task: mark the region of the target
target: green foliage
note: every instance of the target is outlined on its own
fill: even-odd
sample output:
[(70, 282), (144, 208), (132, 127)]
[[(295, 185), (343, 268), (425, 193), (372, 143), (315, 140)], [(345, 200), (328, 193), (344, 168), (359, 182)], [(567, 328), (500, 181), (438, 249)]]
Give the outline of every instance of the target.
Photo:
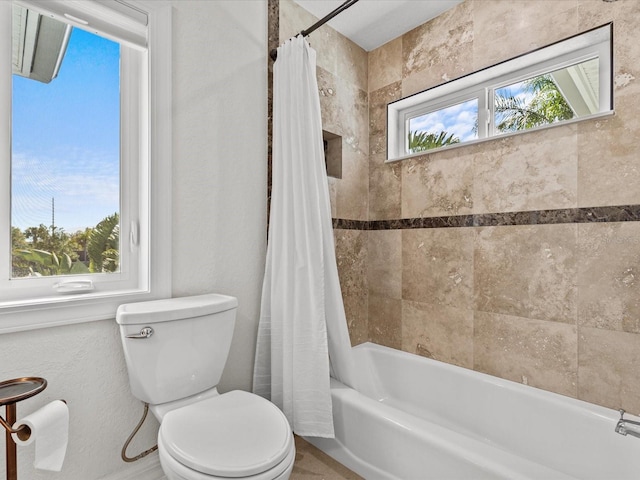
[(453, 144), (460, 143), (459, 137), (455, 137), (453, 133), (450, 134), (446, 132), (442, 131), (438, 134), (421, 131), (410, 131), (408, 135), (409, 147), (409, 153), (416, 153)]
[(11, 226), (11, 242), (12, 248), (26, 248), (27, 246), (26, 238), (22, 231), (19, 228)]
[(29, 227), (23, 231), (13, 226), (11, 230), (12, 252), (12, 277), (42, 276), (80, 274), (84, 274), (96, 272), (116, 272), (119, 267), (118, 249), (119, 245), (118, 213), (104, 218), (96, 227), (78, 231), (72, 234), (68, 234), (62, 229), (48, 228), (41, 224), (37, 227)]
[(524, 130), (573, 118), (574, 113), (550, 75), (541, 75), (523, 82), (524, 91), (534, 95), (529, 102), (511, 95), (501, 95), (496, 91), (496, 104), (495, 109), (497, 116), (497, 129), (501, 132), (510, 132)]
[(42, 276), (55, 275), (76, 274), (89, 273), (89, 269), (80, 261), (72, 261), (71, 257), (67, 254), (63, 253), (59, 256), (52, 252), (34, 249), (22, 249), (13, 251), (13, 256), (22, 260), (28, 264), (29, 276)]
[(89, 269), (92, 272), (114, 272), (118, 270), (119, 262), (119, 215), (116, 213), (102, 220), (92, 231), (88, 237), (87, 244), (87, 250), (90, 262)]

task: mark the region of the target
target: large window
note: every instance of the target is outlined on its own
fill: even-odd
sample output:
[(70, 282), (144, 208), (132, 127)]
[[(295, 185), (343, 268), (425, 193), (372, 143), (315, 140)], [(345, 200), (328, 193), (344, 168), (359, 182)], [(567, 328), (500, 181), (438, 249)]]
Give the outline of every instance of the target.
[(388, 105), (388, 160), (395, 160), (437, 149), (454, 147), (468, 143), (475, 143), (501, 135), (515, 134), (568, 122), (596, 117), (613, 112), (611, 52), (611, 39), (612, 25), (609, 24), (535, 51), (449, 82)]
[(170, 6), (164, 2), (70, 2), (62, 0), (22, 0), (0, 4), (0, 62), (12, 62), (12, 70), (0, 78), (0, 105), (9, 107), (0, 112), (0, 255), (0, 331), (22, 328), (25, 324), (49, 324), (39, 311), (48, 308), (47, 317), (53, 324), (112, 316), (118, 303), (168, 295), (167, 264), (170, 227), (167, 216), (170, 163), (170, 49)]
[[(127, 255), (120, 242), (120, 164), (137, 160), (120, 156), (120, 45), (116, 42), (42, 15), (18, 5), (13, 6), (13, 57), (20, 60), (13, 64), (11, 168), (11, 279), (84, 274), (88, 284), (92, 273), (120, 273), (120, 252)], [(57, 31), (63, 41), (42, 45), (50, 31)], [(27, 33), (30, 19), (38, 25), (30, 38)], [(52, 69), (43, 68), (43, 64), (57, 66)], [(25, 51), (33, 52), (25, 59)], [(64, 278), (57, 282), (64, 286)]]

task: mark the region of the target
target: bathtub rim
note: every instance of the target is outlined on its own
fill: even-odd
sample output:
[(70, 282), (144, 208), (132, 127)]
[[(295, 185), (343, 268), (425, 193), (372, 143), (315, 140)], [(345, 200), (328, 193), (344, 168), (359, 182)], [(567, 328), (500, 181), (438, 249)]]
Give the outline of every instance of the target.
[[(612, 429), (619, 418), (619, 410), (600, 405), (559, 393), (554, 392), (538, 387), (521, 383), (479, 371), (411, 353), (371, 342), (366, 342), (355, 346), (351, 348), (356, 356), (356, 370), (371, 379), (372, 371), (362, 372), (363, 365), (360, 355), (366, 355), (367, 351), (377, 352), (389, 356), (418, 363), (423, 363), (467, 378), (471, 377), (474, 382), (479, 381), (522, 394), (531, 395), (547, 402), (562, 405), (564, 409), (568, 406), (573, 406), (579, 409), (587, 410), (590, 415), (594, 415), (604, 420), (612, 421)], [(629, 412), (625, 412), (625, 416), (633, 420), (640, 421), (640, 417)], [(378, 401), (383, 400), (377, 397)]]

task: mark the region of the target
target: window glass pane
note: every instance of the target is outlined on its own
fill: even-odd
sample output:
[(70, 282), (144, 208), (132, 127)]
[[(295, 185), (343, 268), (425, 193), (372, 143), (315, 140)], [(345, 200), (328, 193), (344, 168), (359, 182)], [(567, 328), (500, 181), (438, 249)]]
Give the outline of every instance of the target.
[(473, 99), (409, 119), (409, 130), (407, 142), (407, 153), (415, 153), (458, 143), (469, 141), (478, 138), (478, 99)]
[(79, 29), (72, 29), (61, 22), (41, 16), (29, 10), (14, 7), (13, 36), (13, 84), (11, 186), (12, 277), (114, 272), (119, 270), (120, 148), (120, 44)]
[(595, 59), (573, 65), (550, 73), (533, 77), (495, 90), (495, 127), (496, 133), (514, 132), (599, 113), (599, 59)]

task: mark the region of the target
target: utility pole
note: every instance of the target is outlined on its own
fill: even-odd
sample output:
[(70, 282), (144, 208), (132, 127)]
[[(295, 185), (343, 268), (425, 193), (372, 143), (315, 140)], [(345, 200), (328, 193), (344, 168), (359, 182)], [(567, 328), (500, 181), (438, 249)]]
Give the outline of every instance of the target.
[(51, 226), (51, 233), (52, 237), (54, 236), (55, 232), (55, 199), (56, 198), (52, 197), (51, 204), (52, 215)]

